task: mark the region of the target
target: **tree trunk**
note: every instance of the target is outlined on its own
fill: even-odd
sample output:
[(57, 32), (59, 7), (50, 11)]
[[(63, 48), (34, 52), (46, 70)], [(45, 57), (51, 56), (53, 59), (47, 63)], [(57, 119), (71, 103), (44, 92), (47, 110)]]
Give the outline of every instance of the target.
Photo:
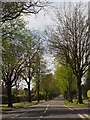
[(47, 97), (48, 93), (49, 92), (45, 91), (46, 93), (45, 99), (47, 102)]
[(69, 81), (68, 85), (69, 83), (68, 90), (68, 102), (73, 102), (71, 94), (71, 81)]
[(37, 100), (39, 103), (40, 99), (40, 92), (39, 94), (40, 88), (40, 84), (38, 79), (37, 88)]
[(78, 103), (81, 104), (83, 103), (82, 96), (82, 91), (81, 82), (81, 78), (80, 75), (77, 79), (77, 90), (78, 88), (77, 93), (78, 91), (77, 95), (78, 99)]
[(8, 107), (13, 107), (12, 102), (12, 94), (11, 90), (11, 86), (10, 83), (7, 87), (7, 91), (8, 101)]
[(30, 86), (30, 82), (28, 82), (28, 102), (32, 102), (31, 95)]

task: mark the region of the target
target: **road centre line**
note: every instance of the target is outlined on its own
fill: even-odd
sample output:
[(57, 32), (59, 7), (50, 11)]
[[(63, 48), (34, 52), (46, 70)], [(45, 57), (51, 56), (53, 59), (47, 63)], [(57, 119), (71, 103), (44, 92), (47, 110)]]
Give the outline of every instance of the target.
[(78, 115), (79, 117), (83, 119), (85, 119), (85, 117), (83, 115), (79, 114)]
[(49, 108), (49, 104), (48, 104), (44, 112), (45, 114), (48, 109)]
[(87, 114), (85, 114), (83, 115), (90, 119), (90, 116)]
[[(42, 113), (46, 113), (47, 109), (48, 111), (49, 105), (50, 104), (48, 104), (44, 112)], [(42, 119), (43, 115), (41, 115), (40, 118), (37, 119), (40, 120), (41, 117)]]

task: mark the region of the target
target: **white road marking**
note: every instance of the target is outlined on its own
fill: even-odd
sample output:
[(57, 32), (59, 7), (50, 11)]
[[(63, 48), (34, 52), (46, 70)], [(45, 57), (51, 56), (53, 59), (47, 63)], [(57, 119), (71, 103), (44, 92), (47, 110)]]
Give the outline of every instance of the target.
[(83, 119), (85, 119), (85, 117), (83, 115), (79, 114), (78, 115), (79, 117)]
[(70, 110), (75, 111), (73, 109), (69, 107)]
[(44, 112), (45, 114), (48, 109), (49, 108), (49, 104), (48, 104)]
[(85, 117), (90, 118), (90, 116), (88, 114), (84, 114), (84, 116), (87, 116)]
[[(48, 111), (49, 105), (50, 104), (48, 104), (44, 112), (42, 113), (46, 113), (47, 109)], [(43, 115), (41, 115), (40, 118), (37, 119), (40, 120), (41, 117), (42, 119)]]
[(10, 118), (15, 118), (21, 115), (19, 114), (18, 114), (13, 117)]
[[(83, 119), (87, 118), (85, 117), (90, 118), (90, 116), (86, 114), (81, 115), (83, 114), (78, 114), (79, 117)], [(75, 110), (65, 105), (65, 107), (66, 107), (71, 110), (73, 111)]]

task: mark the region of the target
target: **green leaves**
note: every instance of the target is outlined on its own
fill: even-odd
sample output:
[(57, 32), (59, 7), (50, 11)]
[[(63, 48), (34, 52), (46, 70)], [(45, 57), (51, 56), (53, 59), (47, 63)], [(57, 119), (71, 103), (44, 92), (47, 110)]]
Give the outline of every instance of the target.
[[(60, 88), (63, 93), (66, 91), (67, 91), (67, 89), (69, 85), (69, 83), (72, 84), (70, 85), (72, 90), (75, 89), (76, 89), (76, 84), (75, 77), (73, 73), (71, 68), (70, 67), (69, 68), (67, 64), (66, 66), (64, 65), (65, 66), (61, 65), (59, 66), (58, 66), (56, 71), (55, 72), (55, 76), (57, 80), (59, 85), (60, 85)], [(74, 85), (74, 86), (73, 87), (73, 85)]]

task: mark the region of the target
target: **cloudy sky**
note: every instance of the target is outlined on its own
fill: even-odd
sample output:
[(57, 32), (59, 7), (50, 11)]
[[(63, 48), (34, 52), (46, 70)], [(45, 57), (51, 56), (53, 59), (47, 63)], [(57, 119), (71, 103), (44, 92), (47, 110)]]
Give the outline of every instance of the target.
[[(40, 32), (44, 32), (44, 31), (47, 27), (48, 26), (53, 26), (54, 23), (52, 19), (53, 17), (52, 8), (50, 7), (46, 10), (48, 11), (41, 11), (36, 15), (32, 15), (34, 14), (30, 15), (24, 16), (25, 20), (27, 23), (27, 27), (31, 29), (32, 30), (36, 30)], [(64, 2), (80, 2), (80, 1), (84, 2), (88, 2), (90, 0), (49, 0), (47, 1), (54, 2), (56, 5), (61, 4)], [(54, 65), (53, 64), (54, 58), (52, 56), (46, 55), (45, 58), (46, 56), (46, 60), (50, 62), (47, 62), (49, 67), (50, 69), (51, 67), (54, 71)]]
[[(52, 26), (54, 24), (52, 18), (54, 17), (50, 14), (52, 14), (52, 9), (51, 11), (49, 7), (48, 11), (41, 11), (36, 15), (32, 15), (34, 14), (30, 15), (24, 16), (24, 18), (27, 23), (27, 27), (31, 29), (32, 30), (36, 30), (40, 32), (44, 32), (44, 31), (47, 27), (48, 26)], [(48, 54), (46, 54), (45, 57), (45, 59), (47, 63), (48, 69), (51, 69), (52, 71), (52, 73), (55, 69), (54, 64), (54, 57), (52, 55)], [(61, 3), (60, 4), (63, 2), (80, 2), (80, 1), (84, 2), (88, 2), (90, 0), (49, 0), (47, 1), (54, 2), (57, 4)], [(25, 82), (24, 85), (25, 87)]]
[[(51, 17), (52, 11), (50, 10), (50, 6), (47, 10), (48, 11), (40, 11), (37, 15), (33, 15), (33, 14), (29, 16), (30, 15), (25, 16), (25, 19), (28, 24), (26, 25), (31, 29), (32, 29), (40, 31), (44, 31), (44, 29), (48, 26), (53, 25), (52, 16)], [(55, 5), (62, 4), (64, 2), (80, 2), (80, 1), (84, 2), (88, 2), (90, 0), (47, 0), (53, 3), (54, 2), (57, 4)]]

